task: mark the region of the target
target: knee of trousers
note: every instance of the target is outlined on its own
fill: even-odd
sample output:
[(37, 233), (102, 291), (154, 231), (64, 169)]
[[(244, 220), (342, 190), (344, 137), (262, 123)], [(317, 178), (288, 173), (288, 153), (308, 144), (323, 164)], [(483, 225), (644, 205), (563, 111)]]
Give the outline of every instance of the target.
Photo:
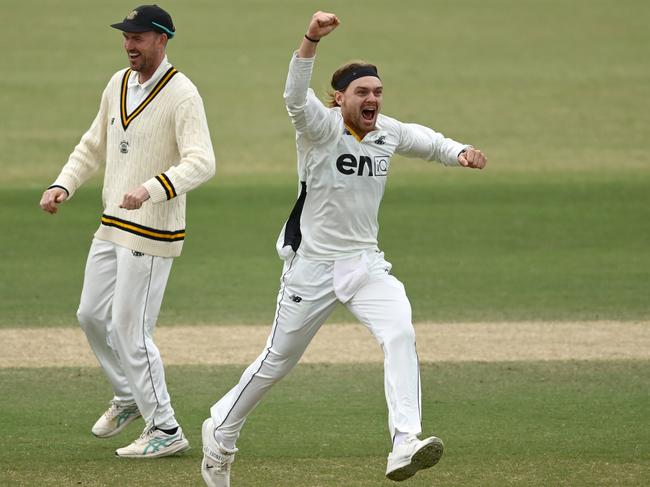
[(384, 337), (383, 345), (386, 350), (399, 349), (407, 347), (415, 347), (416, 338), (414, 329), (411, 323), (401, 323), (398, 327), (397, 322), (395, 327), (391, 328), (390, 333)]
[(278, 382), (289, 373), (299, 360), (300, 356), (294, 356), (279, 354), (271, 350), (264, 360), (262, 365), (255, 375), (272, 383)]
[(92, 312), (92, 310), (80, 307), (77, 311), (77, 318), (79, 323), (81, 327), (84, 331), (90, 331), (105, 328), (107, 323), (95, 313)]

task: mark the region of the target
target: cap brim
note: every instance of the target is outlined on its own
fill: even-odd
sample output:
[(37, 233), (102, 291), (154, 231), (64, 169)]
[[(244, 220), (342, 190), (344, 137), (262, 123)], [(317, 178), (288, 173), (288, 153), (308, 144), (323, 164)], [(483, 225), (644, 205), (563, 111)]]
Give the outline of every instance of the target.
[(123, 21), (123, 22), (113, 24), (109, 25), (113, 28), (126, 32), (144, 32), (153, 31), (155, 30), (152, 26), (151, 28), (147, 27), (139, 26), (132, 23)]

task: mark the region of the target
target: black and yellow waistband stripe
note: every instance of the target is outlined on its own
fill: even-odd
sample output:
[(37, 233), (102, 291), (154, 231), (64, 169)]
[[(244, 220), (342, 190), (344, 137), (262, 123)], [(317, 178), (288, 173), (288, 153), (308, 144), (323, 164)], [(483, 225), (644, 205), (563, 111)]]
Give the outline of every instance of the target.
[(164, 87), (178, 71), (173, 67), (171, 67), (154, 87), (151, 92), (143, 102), (129, 115), (127, 115), (126, 100), (127, 89), (129, 77), (132, 71), (131, 69), (127, 69), (122, 80), (120, 105), (121, 119), (124, 130), (126, 130), (131, 121), (142, 112), (155, 97)]
[(167, 196), (167, 201), (177, 196), (176, 190), (167, 175), (162, 173), (155, 177), (164, 189)]
[(185, 234), (185, 229), (173, 231), (159, 230), (144, 226), (115, 217), (103, 214), (101, 218), (101, 224), (112, 227), (143, 237), (155, 240), (171, 242), (184, 240)]

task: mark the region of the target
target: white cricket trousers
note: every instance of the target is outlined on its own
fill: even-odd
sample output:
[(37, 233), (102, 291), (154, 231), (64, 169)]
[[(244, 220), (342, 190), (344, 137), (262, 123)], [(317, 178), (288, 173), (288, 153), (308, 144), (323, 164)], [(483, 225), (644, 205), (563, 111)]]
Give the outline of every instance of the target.
[[(296, 255), (285, 263), (278, 296), (275, 320), (264, 350), (244, 372), (238, 384), (211, 408), (211, 416), (217, 429), (218, 438), (226, 448), (233, 448), (246, 419), (267, 391), (293, 368), (320, 327), (332, 312), (339, 300), (335, 291), (335, 263), (330, 261), (311, 261)], [(411, 308), (402, 283), (389, 273), (391, 265), (383, 259), (383, 253), (374, 250), (367, 252), (367, 279), (344, 305), (366, 326), (378, 341), (384, 353), (384, 372), (385, 394), (388, 407), (388, 426), (392, 438), (396, 432), (419, 434), (421, 430), (420, 378), (414, 331), (411, 320)]]
[(151, 338), (162, 301), (173, 259), (137, 253), (108, 241), (93, 239), (86, 264), (84, 282), (77, 317), (90, 345), (114, 391), (114, 399), (121, 401), (135, 401), (146, 423), (165, 429), (177, 426), (166, 385), (163, 366), (159, 351)]

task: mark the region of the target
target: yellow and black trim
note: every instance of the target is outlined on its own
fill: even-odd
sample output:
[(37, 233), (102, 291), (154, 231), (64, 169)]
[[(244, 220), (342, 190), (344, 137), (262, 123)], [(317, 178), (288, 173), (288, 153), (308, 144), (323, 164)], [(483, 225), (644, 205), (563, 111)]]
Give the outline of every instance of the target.
[(356, 140), (360, 142), (362, 141), (362, 137), (359, 136), (349, 125), (345, 124), (345, 130), (348, 134), (353, 136)]
[(184, 240), (185, 236), (185, 229), (173, 231), (160, 230), (144, 226), (115, 217), (103, 214), (101, 218), (101, 224), (107, 226), (114, 227), (119, 229), (136, 235), (154, 240), (161, 241), (172, 242)]
[(161, 185), (164, 189), (168, 200), (169, 200), (177, 196), (177, 193), (171, 181), (165, 173), (162, 173), (154, 177)]
[(129, 77), (132, 71), (131, 69), (127, 69), (125, 73), (121, 84), (120, 105), (120, 110), (122, 126), (126, 130), (131, 121), (141, 113), (164, 87), (178, 71), (172, 66), (163, 76), (160, 80), (154, 87), (151, 92), (143, 102), (129, 115), (127, 113), (126, 102), (127, 88)]

